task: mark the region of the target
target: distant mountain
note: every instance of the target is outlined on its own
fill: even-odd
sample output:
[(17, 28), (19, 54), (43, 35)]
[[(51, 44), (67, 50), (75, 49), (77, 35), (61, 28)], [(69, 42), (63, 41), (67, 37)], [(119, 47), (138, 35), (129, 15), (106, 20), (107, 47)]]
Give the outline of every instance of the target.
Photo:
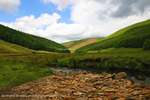
[(83, 52), (88, 51), (99, 50), (109, 48), (119, 48), (123, 47), (128, 48), (142, 48), (145, 40), (150, 39), (150, 20), (146, 20), (146, 21), (135, 24), (122, 29), (118, 31), (107, 37), (106, 37), (100, 41), (96, 43), (85, 46), (78, 49), (77, 52), (80, 51), (85, 51)]
[(21, 32), (10, 28), (2, 25), (0, 25), (0, 39), (4, 41), (19, 45), (23, 46), (30, 49), (37, 50), (41, 50), (53, 52), (60, 52), (65, 53), (66, 51), (66, 53), (70, 51), (62, 45), (59, 44), (53, 41), (47, 39), (32, 35), (24, 33), (25, 32)]
[(69, 48), (70, 51), (73, 52), (78, 49), (84, 46), (98, 42), (101, 38), (86, 38), (88, 39), (84, 39), (73, 41), (71, 41), (63, 43), (64, 46), (68, 48)]

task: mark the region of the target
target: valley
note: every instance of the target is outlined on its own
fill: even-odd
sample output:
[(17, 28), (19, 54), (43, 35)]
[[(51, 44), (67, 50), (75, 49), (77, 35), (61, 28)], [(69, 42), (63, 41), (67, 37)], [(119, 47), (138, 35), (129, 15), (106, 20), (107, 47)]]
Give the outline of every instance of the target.
[[(90, 38), (77, 41), (73, 41), (65, 43), (60, 44), (50, 40), (25, 33), (21, 32), (15, 30), (2, 25), (0, 25), (0, 80), (0, 100), (31, 100), (36, 100), (40, 97), (37, 96), (45, 96), (40, 98), (43, 100), (149, 100), (150, 98), (150, 35), (150, 19), (127, 27), (118, 31), (107, 37), (99, 38)], [(6, 96), (26, 96), (24, 97), (14, 97), (10, 98)]]

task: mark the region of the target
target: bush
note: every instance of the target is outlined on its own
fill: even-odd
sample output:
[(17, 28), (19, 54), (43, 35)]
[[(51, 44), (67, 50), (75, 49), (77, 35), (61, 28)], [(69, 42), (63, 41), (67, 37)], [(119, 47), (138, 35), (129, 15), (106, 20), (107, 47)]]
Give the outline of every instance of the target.
[(145, 40), (145, 41), (143, 45), (143, 49), (146, 50), (150, 50), (150, 39), (149, 39)]

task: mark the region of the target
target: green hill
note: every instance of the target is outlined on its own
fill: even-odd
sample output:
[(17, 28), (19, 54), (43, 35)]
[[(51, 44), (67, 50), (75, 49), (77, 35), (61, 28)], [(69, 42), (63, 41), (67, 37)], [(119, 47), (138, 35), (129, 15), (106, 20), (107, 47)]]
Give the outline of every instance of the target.
[(31, 53), (33, 50), (27, 48), (14, 44), (12, 44), (8, 42), (6, 42), (2, 40), (0, 40), (0, 54), (5, 54), (16, 53), (14, 54), (19, 53)]
[(63, 43), (64, 46), (68, 48), (71, 52), (73, 52), (78, 49), (84, 46), (98, 42), (98, 41), (102, 39), (100, 38), (87, 38), (85, 39), (78, 40), (74, 41), (71, 41)]
[(123, 47), (128, 48), (139, 48), (143, 47), (144, 42), (146, 39), (150, 39), (150, 20), (146, 20), (146, 21), (135, 24), (127, 27), (118, 31), (107, 37), (106, 37), (102, 40), (96, 43), (82, 47), (76, 51), (92, 51), (104, 49), (109, 48), (119, 48)]
[(54, 61), (59, 58), (64, 57), (67, 55), (69, 55), (69, 53), (59, 53), (55, 52), (39, 51), (34, 50), (26, 48), (22, 46), (8, 42), (1, 40), (0, 41), (0, 91), (6, 88), (10, 88), (14, 86), (22, 84), (26, 82), (36, 80), (42, 77), (44, 77), (52, 74), (52, 70), (50, 68), (49, 63)]
[(30, 49), (37, 50), (41, 50), (53, 52), (68, 52), (70, 51), (63, 46), (53, 41), (43, 38), (37, 36), (31, 35), (18, 31), (2, 25), (0, 25), (0, 39), (11, 43), (20, 45)]
[(77, 44), (87, 40), (88, 39), (82, 39), (80, 40), (76, 40), (63, 43), (64, 46), (68, 48), (69, 48)]

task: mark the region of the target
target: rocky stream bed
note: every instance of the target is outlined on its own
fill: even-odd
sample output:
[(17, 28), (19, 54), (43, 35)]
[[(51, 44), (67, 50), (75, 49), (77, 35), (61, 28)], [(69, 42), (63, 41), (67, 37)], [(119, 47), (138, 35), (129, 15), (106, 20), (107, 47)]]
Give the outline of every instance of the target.
[(135, 81), (131, 79), (128, 78), (128, 74), (124, 72), (112, 73), (105, 73), (107, 72), (99, 73), (95, 73), (86, 71), (78, 70), (72, 71), (74, 70), (62, 69), (53, 69), (55, 73), (53, 74), (55, 75), (48, 76), (38, 80), (31, 82), (26, 83), (15, 87), (10, 90), (9, 93), (1, 94), (1, 96), (0, 100), (150, 100), (150, 84), (145, 84), (141, 82)]

